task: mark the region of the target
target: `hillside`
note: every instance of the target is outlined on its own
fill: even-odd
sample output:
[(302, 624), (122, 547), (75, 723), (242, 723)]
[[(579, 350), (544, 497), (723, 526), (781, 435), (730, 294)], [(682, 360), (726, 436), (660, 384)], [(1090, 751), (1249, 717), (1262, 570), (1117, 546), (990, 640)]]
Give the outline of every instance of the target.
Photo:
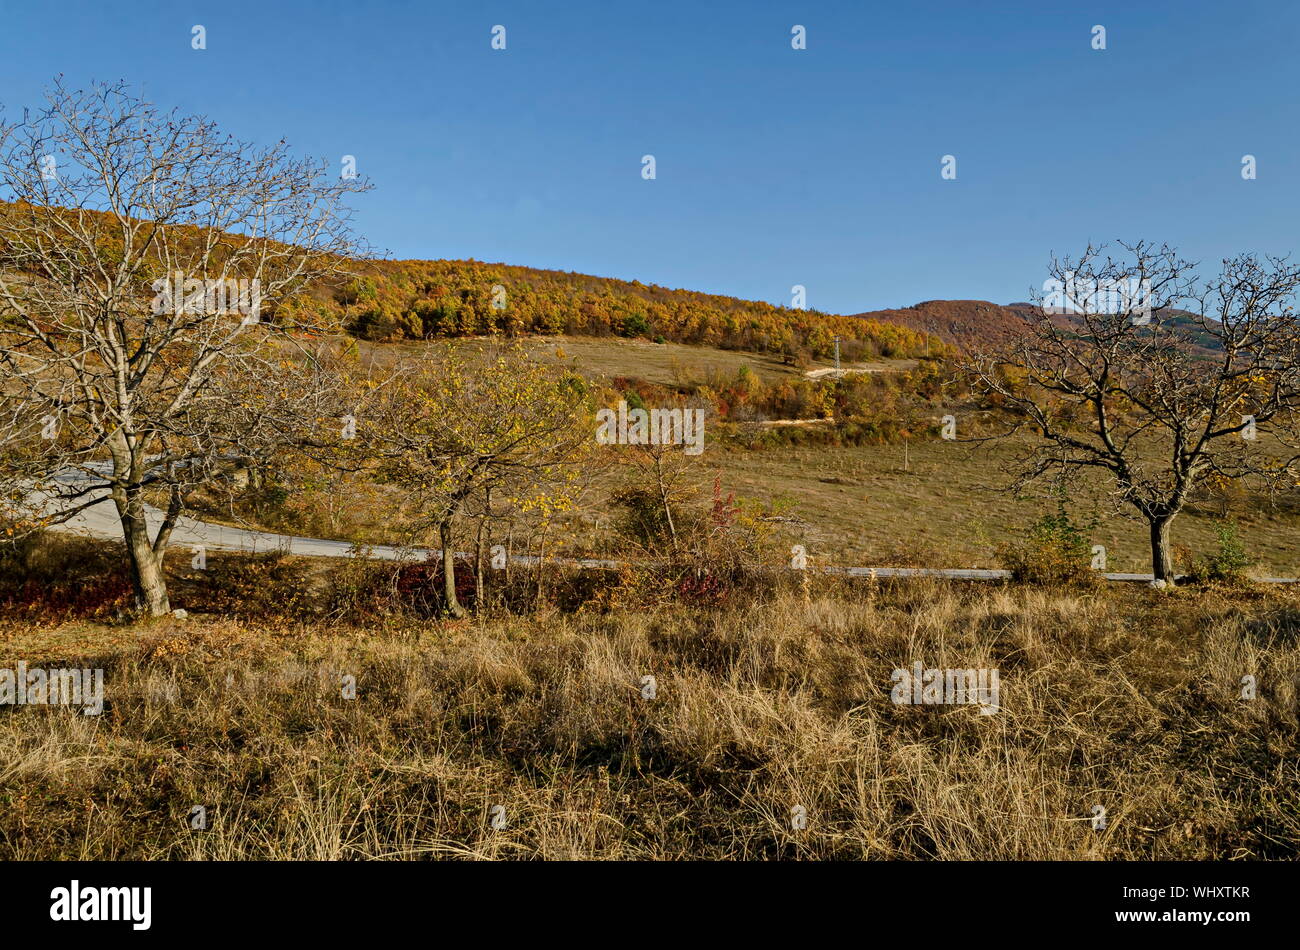
[(364, 340), (389, 341), (489, 335), (560, 335), (638, 339), (770, 354), (790, 364), (834, 356), (834, 337), (841, 337), (841, 356), (846, 361), (913, 357), (942, 348), (938, 341), (928, 340), (923, 331), (891, 321), (854, 318), (625, 280), (497, 263), (444, 260), (440, 261), (369, 261), (358, 265), (355, 278), (337, 286), (319, 289), (312, 295), (315, 307)]
[[(379, 342), (484, 336), (559, 335), (620, 338), (738, 350), (774, 357), (791, 366), (834, 357), (835, 337), (841, 337), (841, 356), (846, 362), (912, 358), (943, 347), (920, 332), (892, 321), (865, 320), (726, 296), (577, 273), (471, 260), (330, 259), (342, 265), (343, 276), (315, 283), (294, 300), (263, 302), (263, 318), (270, 322), (290, 320), (325, 331), (343, 329), (363, 339)], [(153, 299), (152, 279), (177, 269), (190, 277), (207, 277), (198, 261), (208, 252), (210, 268), (220, 270), (223, 257), (249, 240), (246, 236), (189, 225), (173, 225), (183, 259), (152, 259), (139, 272), (136, 302)], [(101, 257), (111, 261), (122, 255), (122, 224), (102, 211), (77, 210), (78, 243), (93, 244)], [(0, 202), (0, 246), (24, 228), (30, 216), (73, 216), (71, 210)], [(53, 277), (32, 271), (28, 278)], [(86, 288), (94, 296), (105, 288)]]
[[(324, 331), (343, 330), (368, 341), (386, 343), (489, 336), (567, 336), (676, 344), (756, 354), (785, 366), (802, 367), (834, 360), (836, 336), (843, 364), (947, 355), (956, 350), (997, 347), (1023, 337), (1029, 303), (998, 304), (982, 300), (928, 300), (909, 307), (864, 312), (846, 316), (628, 280), (476, 260), (392, 260), (367, 258), (341, 261), (343, 275), (316, 283), (292, 301), (266, 301), (263, 314), (271, 321), (290, 319)], [(108, 260), (120, 255), (120, 224), (102, 212), (81, 211), (77, 220)], [(1191, 349), (1205, 356), (1219, 349), (1216, 341), (1185, 311), (1168, 311), (1166, 317), (1184, 334)], [(32, 211), (27, 205), (0, 203), (0, 246), (8, 229)], [(197, 254), (209, 241), (207, 229), (178, 224), (182, 245)], [(185, 262), (159, 260), (141, 276), (140, 297), (152, 297), (149, 279)], [(215, 244), (234, 248), (249, 239), (224, 232)]]
[[(937, 339), (962, 350), (993, 349), (1023, 337), (1026, 331), (1026, 320), (1034, 305), (1025, 301), (1002, 305), (980, 300), (934, 300), (919, 303), (911, 307), (863, 312), (852, 316), (873, 323), (891, 323)], [(1171, 325), (1184, 340), (1190, 352), (1206, 357), (1220, 350), (1220, 344), (1214, 335), (1205, 331), (1193, 314), (1183, 310), (1167, 310), (1162, 313), (1162, 322)], [(1063, 325), (1081, 323), (1075, 315), (1063, 314), (1057, 320)]]
[(946, 344), (966, 349), (999, 345), (1021, 337), (1024, 331), (1024, 318), (1017, 309), (981, 300), (933, 300), (919, 303), (911, 307), (864, 312), (852, 316), (856, 319), (878, 323), (890, 323), (934, 337)]

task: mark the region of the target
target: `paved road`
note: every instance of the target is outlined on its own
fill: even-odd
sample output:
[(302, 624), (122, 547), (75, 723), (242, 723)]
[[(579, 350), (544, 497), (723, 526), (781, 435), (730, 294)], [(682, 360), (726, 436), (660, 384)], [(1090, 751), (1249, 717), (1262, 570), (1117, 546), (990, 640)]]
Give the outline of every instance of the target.
[[(173, 530), (172, 545), (191, 549), (201, 546), (208, 550), (221, 550), (251, 553), (277, 551), (312, 557), (348, 557), (357, 549), (351, 542), (310, 538), (225, 526), (182, 516)], [(121, 539), (121, 528), (115, 507), (107, 498), (107, 488), (94, 488), (96, 481), (92, 474), (69, 470), (59, 475), (55, 480), (70, 487), (92, 487), (91, 497), (98, 495), (106, 500), (75, 515), (54, 529), (98, 538)], [(965, 580), (1006, 580), (1012, 575), (1006, 570), (872, 567), (828, 567), (820, 569), (825, 573), (879, 578), (936, 577)], [(428, 550), (376, 545), (365, 548), (366, 557), (387, 560), (426, 560), (430, 554)], [(628, 562), (595, 559), (547, 558), (550, 563), (587, 568), (619, 568)], [(1103, 577), (1111, 581), (1152, 582), (1153, 574), (1107, 573)], [(152, 533), (162, 521), (163, 512), (150, 506), (146, 510), (146, 518)], [(52, 510), (58, 510), (58, 502), (40, 493), (32, 493), (32, 505), (48, 502)], [(1300, 579), (1268, 577), (1258, 579), (1267, 583), (1297, 583)], [(539, 559), (520, 555), (514, 559), (516, 563), (531, 565)]]
[[(953, 579), (986, 580), (1009, 579), (1012, 573), (1006, 570), (972, 569), (900, 568), (849, 567), (843, 568), (829, 567), (824, 569), (826, 573), (874, 577), (910, 577), (933, 576)], [(1129, 582), (1152, 582), (1154, 577), (1153, 573), (1105, 573), (1101, 575), (1107, 580)], [(1263, 577), (1255, 580), (1266, 583), (1300, 583), (1300, 578)]]
[[(318, 557), (347, 557), (354, 548), (350, 542), (299, 537), (214, 524), (183, 515), (176, 524), (171, 539), (173, 545), (191, 548), (202, 546), (209, 550), (226, 550), (252, 553), (282, 550), (298, 555)], [(108, 497), (108, 487), (99, 488), (93, 474), (67, 469), (56, 477), (56, 482), (74, 488), (91, 488), (86, 500), (100, 496), (103, 501), (78, 513), (53, 529), (91, 537), (121, 539), (122, 531), (116, 508)], [(369, 549), (370, 556), (380, 559), (412, 558), (411, 551), (391, 546), (381, 545)], [(31, 507), (46, 505), (51, 514), (70, 507), (47, 494), (36, 492), (31, 497)], [(146, 517), (151, 533), (156, 532), (164, 517), (162, 510), (147, 505)]]

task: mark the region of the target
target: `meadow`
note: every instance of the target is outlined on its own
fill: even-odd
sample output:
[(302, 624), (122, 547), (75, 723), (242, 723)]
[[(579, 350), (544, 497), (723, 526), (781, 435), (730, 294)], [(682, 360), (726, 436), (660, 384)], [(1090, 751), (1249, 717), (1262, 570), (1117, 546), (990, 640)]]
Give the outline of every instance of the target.
[[(1028, 438), (993, 441), (942, 440), (938, 433), (939, 420), (946, 412), (966, 413), (963, 404), (940, 397), (897, 406), (911, 421), (905, 436), (844, 445), (827, 422), (805, 419), (739, 424), (711, 421), (704, 454), (691, 462), (689, 479), (750, 500), (773, 514), (782, 550), (801, 543), (819, 566), (901, 566), (992, 568), (1003, 566), (998, 550), (1021, 539), (1038, 518), (1057, 511), (1059, 499), (1040, 490), (1020, 494), (1009, 489), (1015, 460), (1031, 442)], [(770, 386), (834, 365), (811, 361), (805, 369), (754, 353), (617, 339), (556, 337), (524, 341), (530, 358), (571, 367), (598, 386), (650, 384), (662, 392), (693, 391), (748, 369)], [(251, 506), (220, 497), (199, 505), (202, 517), (222, 523), (373, 544), (402, 544), (413, 540), (390, 513), (403, 511), (403, 499), (393, 492), (328, 476), (315, 489), (298, 487), (272, 505)], [(1218, 548), (1220, 531), (1229, 524), (1243, 545), (1255, 576), (1300, 577), (1294, 539), (1300, 529), (1300, 499), (1293, 494), (1267, 499), (1240, 491), (1198, 495), (1172, 525), (1181, 572)], [(1085, 529), (1091, 543), (1105, 546), (1107, 571), (1140, 573), (1151, 571), (1145, 524), (1112, 499), (1113, 483), (1097, 477), (1080, 479), (1064, 500), (1070, 516)], [(622, 487), (618, 472), (593, 469), (589, 497), (551, 538), (557, 554), (618, 556), (621, 542), (610, 530), (615, 514), (611, 498)], [(384, 365), (406, 356), (449, 348), (480, 359), (484, 340), (376, 345), (360, 341), (362, 358)], [(844, 368), (893, 378), (915, 367), (915, 360), (844, 363)], [(752, 437), (787, 424), (816, 435), (811, 440), (764, 442)]]
[[(1021, 447), (1014, 442), (965, 444), (930, 437), (905, 444), (800, 447), (788, 450), (724, 451), (705, 458), (717, 467), (727, 488), (762, 500), (789, 498), (809, 553), (827, 564), (994, 568), (999, 566), (998, 546), (1019, 539), (1037, 518), (1053, 510), (1057, 500), (1042, 493), (1020, 495), (1008, 490), (1010, 464)], [(1238, 498), (1226, 502), (1207, 500), (1191, 506), (1173, 524), (1173, 540), (1185, 566), (1217, 546), (1216, 526), (1231, 520), (1261, 576), (1300, 577), (1300, 562), (1295, 543), (1300, 524), (1293, 502), (1271, 505), (1260, 499)], [(1150, 573), (1150, 553), (1144, 524), (1113, 504), (1110, 485), (1098, 479), (1077, 486), (1068, 499), (1068, 508), (1077, 521), (1088, 524), (1090, 541), (1105, 546), (1108, 571)]]
[[(834, 565), (1000, 566), (1055, 500), (1001, 493), (1017, 445), (942, 441), (925, 422), (946, 404), (917, 401), (907, 437), (837, 445), (838, 435), (764, 443), (762, 421), (720, 424), (674, 505), (682, 548), (665, 562), (647, 557), (617, 517), (614, 469), (591, 469), (591, 498), (552, 529), (547, 553), (634, 554), (620, 570), (516, 566), (476, 580), (468, 558), (455, 571), (467, 619), (446, 618), (435, 565), (210, 552), (201, 568), (175, 546), (164, 561), (175, 614), (151, 619), (135, 614), (120, 544), (50, 534), (20, 538), (0, 548), (0, 667), (102, 668), (106, 689), (103, 715), (32, 705), (0, 708), (0, 859), (606, 859), (1121, 860), (1290, 859), (1300, 852), (1300, 589), (1231, 577), (1199, 578), (1170, 590), (1104, 582), (1057, 550), (1039, 550), (1051, 581), (848, 580), (815, 570)], [(378, 543), (397, 539), (403, 508), (379, 487), (325, 481), (266, 505), (204, 515)], [(623, 341), (534, 341), (536, 357), (581, 361), (599, 386), (658, 374), (657, 386), (706, 385), (747, 366), (778, 381), (805, 371), (718, 350), (689, 365), (667, 350), (657, 364)], [(1187, 564), (1222, 545), (1215, 528), (1230, 518), (1262, 573), (1293, 574), (1294, 512), (1245, 496), (1199, 499), (1174, 526)], [(1066, 501), (1115, 571), (1149, 569), (1142, 526), (1110, 513), (1104, 484), (1081, 485)], [(1001, 686), (994, 712), (969, 703), (900, 705), (892, 686), (912, 667), (998, 672)], [(791, 545), (806, 545), (811, 571), (788, 569)]]
[[(1, 661), (103, 666), (107, 706), (99, 718), (63, 708), (13, 707), (0, 714), (0, 859), (1126, 859), (1293, 859), (1300, 847), (1300, 759), (1296, 758), (1300, 604), (1290, 590), (1228, 591), (1211, 586), (1168, 593), (1127, 585), (1091, 590), (930, 582), (848, 584), (823, 579), (750, 592), (713, 608), (635, 603), (455, 623), (393, 616), (362, 624), (298, 620), (282, 607), (244, 620), (207, 614), (124, 627), (87, 618), (0, 624)], [(915, 662), (1002, 670), (999, 710), (984, 716), (973, 706), (901, 706), (891, 701), (891, 671)], [(268, 605), (295, 599), (262, 576)], [(1242, 699), (1245, 675), (1257, 678), (1258, 694)], [(346, 699), (343, 676), (355, 678), (355, 697)], [(203, 828), (192, 827), (195, 806), (204, 806)]]

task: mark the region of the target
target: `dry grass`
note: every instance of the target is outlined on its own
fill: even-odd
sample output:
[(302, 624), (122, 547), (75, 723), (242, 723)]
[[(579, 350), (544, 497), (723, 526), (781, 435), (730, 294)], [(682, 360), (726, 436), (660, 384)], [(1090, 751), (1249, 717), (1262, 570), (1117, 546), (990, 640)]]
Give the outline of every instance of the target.
[[(696, 386), (707, 381), (711, 374), (719, 374), (732, 379), (742, 367), (747, 367), (766, 383), (799, 378), (805, 370), (834, 369), (834, 361), (811, 360), (806, 367), (800, 368), (773, 355), (667, 342), (655, 343), (641, 339), (556, 336), (523, 338), (520, 342), (534, 358), (573, 367), (585, 376), (593, 379), (636, 378), (665, 387)], [(382, 363), (390, 361), (395, 354), (412, 355), (449, 348), (458, 349), (472, 358), (483, 345), (483, 341), (437, 340), (420, 343), (384, 344), (359, 343), (362, 353)], [(883, 359), (867, 362), (842, 362), (842, 368), (875, 372), (896, 372), (915, 367), (916, 359)]]
[[(791, 512), (805, 524), (797, 538), (820, 563), (836, 565), (999, 567), (996, 549), (1056, 505), (1041, 497), (1019, 498), (1001, 489), (1009, 483), (1017, 446), (1014, 442), (973, 445), (929, 439), (902, 445), (791, 448), (754, 451), (709, 447), (701, 458), (705, 465), (717, 469), (726, 489), (765, 501), (783, 497), (795, 503)], [(1100, 520), (1089, 541), (1106, 546), (1109, 571), (1151, 572), (1146, 524), (1115, 510), (1107, 493), (1113, 486), (1098, 479), (1071, 492), (1070, 508), (1080, 521)], [(1228, 512), (1261, 575), (1300, 577), (1295, 538), (1300, 526), (1293, 496), (1285, 506), (1271, 509), (1261, 500), (1235, 504)], [(1210, 506), (1190, 506), (1173, 522), (1173, 541), (1203, 555), (1216, 550), (1215, 522), (1224, 514)]]
[[(136, 630), (134, 642), (104, 653), (105, 636), (121, 630), (83, 621), (42, 628), (10, 624), (0, 644), (7, 665), (87, 658), (106, 669), (107, 708), (100, 718), (36, 706), (0, 709), (0, 858), (341, 858), (1110, 859), (1288, 858), (1300, 847), (1300, 766), (1296, 757), (1300, 611), (1293, 593), (1115, 588), (1084, 594), (1028, 588), (917, 583), (848, 588), (826, 581), (807, 598), (776, 590), (722, 610), (628, 609), (445, 626), (400, 622), (370, 628), (270, 627), (213, 618), (164, 621)], [(1002, 673), (1001, 713), (982, 717), (970, 706), (897, 706), (889, 698), (891, 670), (915, 661), (936, 667), (996, 667)], [(208, 806), (209, 829), (192, 832), (186, 819), (195, 803)], [(1257, 699), (1237, 698), (1245, 674), (1259, 679)], [(339, 673), (356, 676), (357, 698), (340, 696)], [(808, 829), (792, 830), (790, 809), (807, 808)], [(641, 698), (641, 677), (657, 677), (656, 699)], [(505, 807), (506, 828), (490, 828), (492, 806)], [(1107, 828), (1093, 831), (1090, 812), (1106, 807)]]

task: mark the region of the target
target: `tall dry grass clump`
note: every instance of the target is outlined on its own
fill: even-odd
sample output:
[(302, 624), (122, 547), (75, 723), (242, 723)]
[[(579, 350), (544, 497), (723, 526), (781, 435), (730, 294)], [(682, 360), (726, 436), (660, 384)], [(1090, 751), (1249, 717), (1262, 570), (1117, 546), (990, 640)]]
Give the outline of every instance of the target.
[[(446, 624), (405, 621), (361, 628), (219, 620), (161, 621), (117, 651), (86, 661), (106, 668), (106, 709), (98, 719), (60, 708), (12, 707), (0, 710), (0, 858), (38, 858), (1166, 859), (1295, 857), (1300, 840), (1300, 764), (1296, 754), (1300, 616), (1294, 594), (1223, 597), (1212, 590), (1163, 593), (1140, 589), (1064, 592), (1032, 587), (922, 583), (857, 585), (820, 579), (808, 594), (774, 589), (716, 609), (673, 606)], [(985, 716), (973, 705), (898, 705), (891, 701), (891, 672), (915, 663), (938, 668), (994, 668), (1000, 672), (1000, 710)], [(46, 654), (50, 666), (103, 639), (99, 625), (72, 624), (39, 634), (11, 625), (0, 636), (7, 656)], [(195, 805), (207, 807), (206, 830), (189, 827)], [(1241, 699), (1243, 675), (1256, 678), (1255, 699)], [(1105, 809), (1105, 827), (1093, 827), (1096, 807)]]

